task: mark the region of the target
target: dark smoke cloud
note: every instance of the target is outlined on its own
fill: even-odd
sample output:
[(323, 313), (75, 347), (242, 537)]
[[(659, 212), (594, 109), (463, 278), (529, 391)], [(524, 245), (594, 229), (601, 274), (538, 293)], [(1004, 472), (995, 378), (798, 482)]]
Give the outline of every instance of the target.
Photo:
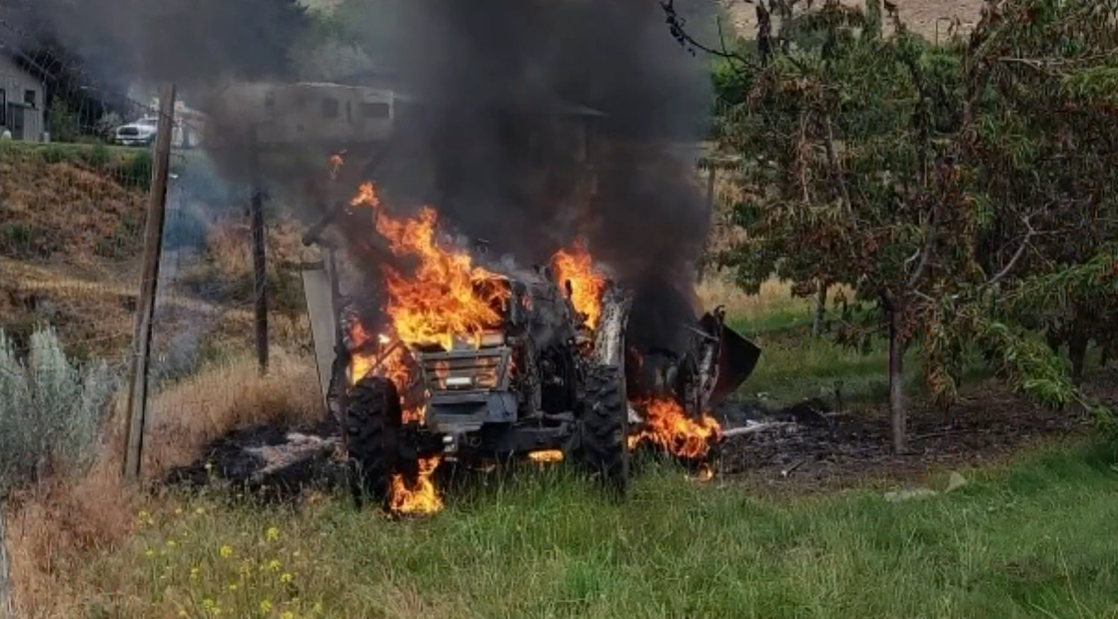
[(481, 0), (467, 3), (444, 0), (419, 0), (422, 36), (409, 38), (423, 46), (408, 50), (402, 74), (414, 76), (412, 85), (431, 111), (422, 128), (433, 145), (431, 154), (443, 185), (444, 212), (471, 232), (539, 260), (579, 221), (570, 214), (579, 208), (581, 183), (588, 178), (570, 163), (573, 137), (566, 130), (552, 131), (553, 111), (560, 102), (589, 106), (607, 115), (594, 121), (608, 138), (594, 163), (599, 169), (597, 193), (585, 211), (599, 227), (592, 233), (595, 252), (625, 271), (667, 266), (691, 253), (705, 235), (708, 219), (701, 196), (690, 186), (690, 162), (675, 160), (664, 146), (665, 140), (693, 140), (710, 100), (705, 65), (687, 55), (669, 35), (657, 3), (646, 0), (615, 0), (608, 2), (537, 0)]
[(296, 0), (3, 0), (0, 8), (17, 20), (19, 27), (40, 40), (57, 44), (68, 52), (80, 56), (87, 71), (100, 81), (127, 78), (152, 81), (173, 81), (182, 86), (199, 85), (224, 74), (255, 78), (266, 77), (282, 78), (290, 74), (289, 49), (310, 25), (310, 18)]
[[(360, 24), (349, 24), (350, 39), (371, 55), (378, 70), (391, 69), (394, 84), (422, 103), (421, 111), (402, 122), (385, 164), (373, 174), (384, 187), (434, 203), (445, 221), (469, 236), (487, 239), (497, 252), (513, 254), (517, 261), (542, 263), (577, 236), (586, 236), (594, 256), (612, 266), (624, 280), (647, 286), (674, 285), (683, 299), (690, 295), (691, 273), (711, 221), (702, 193), (693, 183), (693, 162), (674, 153), (669, 144), (697, 140), (711, 97), (706, 62), (688, 55), (670, 35), (657, 0), (366, 0), (368, 16), (383, 11), (392, 33), (371, 23), (364, 41)], [(187, 86), (216, 84), (231, 74), (256, 78), (289, 76), (289, 55), (306, 27), (302, 17), (284, 0), (37, 0), (44, 3), (63, 39), (94, 50), (117, 49), (115, 69), (148, 80), (174, 79)], [(555, 124), (565, 105), (585, 106), (604, 114), (591, 120), (601, 138), (591, 143), (593, 174), (572, 158), (579, 140), (570, 125)], [(679, 311), (666, 309), (672, 316), (651, 316), (648, 324), (671, 324)], [(358, 80), (353, 83), (382, 86), (383, 80)], [(692, 0), (692, 5), (714, 6), (709, 0)], [(214, 159), (234, 165), (238, 156)], [(289, 171), (274, 182), (290, 181)]]
[[(428, 109), (411, 134), (424, 136), (436, 171), (439, 209), (468, 234), (488, 238), (497, 250), (512, 252), (518, 259), (541, 262), (580, 233), (587, 236), (594, 257), (609, 263), (623, 279), (642, 287), (676, 286), (680, 296), (690, 301), (692, 270), (708, 231), (710, 216), (701, 191), (694, 185), (694, 163), (673, 153), (671, 142), (695, 142), (709, 107), (710, 93), (706, 64), (686, 53), (671, 36), (655, 0), (568, 1), (546, 0), (415, 0), (413, 17), (415, 33), (399, 67)], [(582, 167), (571, 164), (572, 136), (568, 130), (554, 130), (554, 111), (560, 102), (586, 106), (606, 114), (592, 121), (602, 133), (595, 161), (597, 191), (586, 191), (590, 177)], [(655, 316), (642, 316), (651, 306), (642, 303), (634, 320), (651, 325), (671, 325), (687, 320), (688, 305), (655, 303)]]

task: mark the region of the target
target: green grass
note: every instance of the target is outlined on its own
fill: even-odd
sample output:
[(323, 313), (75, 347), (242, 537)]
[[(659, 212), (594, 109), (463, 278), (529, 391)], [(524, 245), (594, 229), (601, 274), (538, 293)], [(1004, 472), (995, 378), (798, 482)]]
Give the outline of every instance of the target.
[(119, 162), (135, 157), (140, 153), (147, 152), (147, 149), (101, 144), (73, 143), (51, 143), (47, 144), (17, 141), (0, 141), (0, 158), (7, 160), (26, 160), (50, 162), (64, 161), (74, 163), (80, 162), (97, 164), (97, 167)]
[(124, 147), (97, 143), (93, 144), (79, 143), (56, 143), (44, 144), (13, 141), (0, 141), (0, 162), (42, 165), (65, 163), (84, 167), (115, 178), (121, 185), (147, 191), (150, 185), (152, 170), (152, 157), (149, 149)]
[[(1064, 447), (1030, 457), (999, 473), (966, 472), (972, 483), (950, 494), (893, 504), (870, 492), (815, 499), (757, 499), (733, 487), (688, 482), (673, 468), (642, 473), (629, 504), (608, 503), (585, 481), (568, 479), (562, 469), (516, 476), (517, 487), (500, 486), (450, 498), (447, 510), (428, 520), (389, 522), (371, 510), (356, 511), (341, 498), (297, 510), (238, 507), (210, 501), (168, 502), (155, 510), (144, 533), (124, 548), (75, 567), (74, 579), (100, 591), (82, 604), (100, 607), (101, 616), (172, 616), (180, 608), (222, 607), (224, 616), (258, 616), (262, 600), (295, 616), (396, 617), (778, 618), (979, 617), (1118, 617), (1118, 456), (1112, 448)], [(281, 534), (278, 540), (265, 539), (270, 526)]]
[[(868, 353), (836, 344), (830, 334), (824, 333), (818, 337), (811, 337), (811, 311), (809, 307), (789, 305), (771, 309), (765, 313), (729, 320), (730, 326), (762, 348), (762, 355), (755, 371), (740, 388), (739, 395), (777, 405), (787, 405), (811, 397), (834, 398), (836, 387), (841, 390), (844, 404), (865, 405), (885, 404), (888, 397), (888, 363), (887, 344), (884, 339), (875, 340)], [(921, 398), (927, 396), (920, 350), (914, 346), (905, 354), (904, 367), (905, 393), (911, 397)], [(974, 385), (994, 375), (977, 355), (965, 364), (962, 379), (963, 387)], [(1093, 364), (1099, 354), (1092, 349), (1090, 360)]]

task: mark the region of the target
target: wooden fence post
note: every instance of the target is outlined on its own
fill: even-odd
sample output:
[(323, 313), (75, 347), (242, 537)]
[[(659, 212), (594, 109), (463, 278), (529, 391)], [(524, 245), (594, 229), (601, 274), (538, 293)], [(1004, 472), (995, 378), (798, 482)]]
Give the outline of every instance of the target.
[(123, 473), (126, 479), (134, 481), (139, 478), (142, 458), (144, 434), (146, 422), (148, 374), (154, 314), (163, 238), (175, 99), (176, 92), (174, 84), (167, 84), (160, 91), (160, 112), (153, 156), (152, 175), (145, 232), (143, 267), (141, 278), (132, 352), (130, 383), (128, 397), (128, 422), (126, 428), (126, 450)]
[(249, 141), (252, 191), (251, 203), (252, 253), (253, 257), (254, 275), (255, 336), (259, 370), (262, 376), (267, 373), (269, 361), (267, 285), (265, 242), (265, 223), (263, 211), (263, 190), (259, 162), (258, 141), (255, 127), (251, 127)]

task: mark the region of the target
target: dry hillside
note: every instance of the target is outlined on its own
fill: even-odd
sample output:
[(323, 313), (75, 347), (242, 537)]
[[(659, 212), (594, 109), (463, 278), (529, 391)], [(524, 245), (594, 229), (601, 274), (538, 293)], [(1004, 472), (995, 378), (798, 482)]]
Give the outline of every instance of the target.
[[(897, 6), (901, 17), (912, 30), (933, 41), (936, 37), (938, 23), (939, 34), (941, 38), (945, 35), (949, 20), (959, 19), (964, 29), (971, 27), (978, 21), (983, 0), (893, 0)], [(756, 21), (755, 6), (740, 0), (719, 0), (724, 4), (736, 30), (747, 36), (752, 36), (755, 31)], [(862, 0), (843, 0), (847, 5), (863, 5)]]

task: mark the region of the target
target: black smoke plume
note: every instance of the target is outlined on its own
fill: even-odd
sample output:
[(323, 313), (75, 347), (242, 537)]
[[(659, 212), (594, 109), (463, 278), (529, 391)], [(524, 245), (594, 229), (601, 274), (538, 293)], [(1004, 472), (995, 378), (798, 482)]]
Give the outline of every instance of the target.
[[(544, 263), (557, 250), (584, 236), (593, 255), (628, 283), (645, 288), (672, 287), (684, 303), (645, 303), (634, 310), (637, 324), (674, 325), (692, 318), (676, 307), (690, 308), (693, 273), (711, 218), (701, 190), (695, 185), (693, 162), (675, 152), (671, 145), (698, 141), (711, 99), (707, 66), (687, 53), (674, 40), (656, 0), (366, 0), (366, 17), (383, 13), (391, 31), (370, 22), (366, 41), (361, 24), (347, 24), (359, 47), (375, 51), (376, 76), (350, 76), (345, 82), (380, 87), (391, 74), (391, 85), (418, 101), (415, 113), (400, 119), (384, 163), (368, 173), (391, 195), (436, 206), (443, 222), (522, 263)], [(306, 15), (287, 0), (37, 0), (54, 18), (61, 37), (94, 51), (113, 49), (113, 70), (133, 73), (146, 81), (174, 79), (200, 93), (210, 80), (218, 93), (228, 78), (290, 80), (299, 40), (307, 34)], [(213, 157), (232, 177), (242, 172), (243, 157), (224, 152)], [(574, 127), (583, 120), (592, 127), (585, 143)], [(290, 169), (268, 180), (290, 186)], [(291, 145), (312, 153), (320, 145)], [(589, 156), (584, 162), (575, 156), (584, 146)], [(341, 9), (363, 0), (343, 0)], [(325, 162), (328, 151), (313, 156)]]
[[(410, 134), (423, 141), (435, 174), (438, 209), (466, 234), (489, 240), (493, 248), (524, 261), (545, 262), (553, 252), (583, 234), (593, 255), (611, 266), (622, 279), (640, 288), (674, 287), (685, 303), (637, 303), (633, 321), (655, 327), (647, 336), (663, 342), (677, 324), (688, 321), (694, 267), (706, 238), (711, 216), (695, 179), (693, 163), (675, 152), (671, 145), (698, 140), (710, 101), (707, 67), (680, 47), (667, 28), (658, 3), (648, 0), (612, 0), (608, 2), (540, 0), (416, 0), (412, 16), (422, 36), (412, 36), (399, 68), (406, 84), (427, 107)], [(586, 118), (593, 128), (588, 166), (574, 160), (571, 130), (553, 128), (565, 105), (585, 106), (604, 115)]]

